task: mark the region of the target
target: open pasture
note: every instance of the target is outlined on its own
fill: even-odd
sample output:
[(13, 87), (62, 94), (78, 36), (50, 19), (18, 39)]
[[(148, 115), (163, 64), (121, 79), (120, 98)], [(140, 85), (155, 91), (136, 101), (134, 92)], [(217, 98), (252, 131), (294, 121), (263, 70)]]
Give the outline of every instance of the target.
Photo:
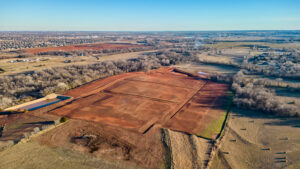
[(73, 45), (64, 46), (54, 47), (36, 48), (29, 49), (25, 49), (24, 51), (25, 53), (36, 54), (47, 52), (58, 51), (69, 51), (88, 50), (96, 50), (115, 49), (120, 49), (129, 48), (144, 47), (140, 45), (115, 43), (97, 43), (95, 44), (91, 44)]

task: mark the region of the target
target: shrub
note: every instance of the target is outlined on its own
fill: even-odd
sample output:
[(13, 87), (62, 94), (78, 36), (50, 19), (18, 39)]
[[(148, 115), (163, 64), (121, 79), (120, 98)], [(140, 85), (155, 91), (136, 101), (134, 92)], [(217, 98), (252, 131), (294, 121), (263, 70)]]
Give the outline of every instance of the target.
[(0, 73), (4, 73), (6, 71), (4, 69), (0, 68)]
[(60, 122), (61, 123), (67, 122), (68, 120), (68, 118), (66, 117), (61, 117)]
[(38, 127), (36, 127), (34, 128), (32, 133), (34, 134), (40, 132), (40, 128)]
[(26, 132), (27, 133), (23, 133), (23, 138), (25, 138), (25, 139), (30, 137), (30, 133)]

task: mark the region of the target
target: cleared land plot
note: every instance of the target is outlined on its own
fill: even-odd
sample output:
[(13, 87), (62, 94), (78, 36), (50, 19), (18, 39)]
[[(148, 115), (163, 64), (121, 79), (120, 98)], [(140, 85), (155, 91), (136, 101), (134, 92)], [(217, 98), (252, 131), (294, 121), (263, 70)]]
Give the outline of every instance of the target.
[(36, 54), (45, 52), (58, 51), (67, 51), (86, 50), (95, 50), (114, 49), (120, 49), (129, 48), (144, 47), (141, 45), (127, 44), (123, 44), (105, 43), (100, 43), (96, 44), (89, 44), (77, 45), (73, 45), (57, 47), (52, 47), (38, 48), (28, 49), (22, 50), (26, 53)]
[[(122, 81), (117, 83), (111, 86), (104, 91), (111, 93), (130, 95), (137, 96), (138, 96), (150, 99), (165, 102), (163, 101), (169, 102), (173, 102), (177, 103), (181, 101), (185, 98), (189, 96), (194, 92), (192, 91), (194, 90), (181, 87), (167, 85), (157, 82), (159, 83), (155, 83), (144, 81), (145, 82), (139, 81), (132, 81), (124, 80)], [(159, 81), (159, 78), (155, 80)]]
[[(131, 129), (144, 133), (148, 131), (154, 124), (159, 124), (165, 127), (194, 134), (200, 133), (206, 130), (208, 126), (220, 117), (224, 117), (225, 112), (224, 105), (226, 102), (226, 93), (228, 86), (224, 84), (209, 82), (173, 72), (172, 69), (163, 68), (163, 69), (154, 70), (148, 73), (129, 73), (122, 75), (114, 76), (97, 81), (67, 92), (64, 94), (75, 97), (73, 101), (59, 108), (49, 112), (49, 113), (72, 118), (103, 123), (124, 128)], [(209, 136), (215, 138), (216, 134), (209, 133)], [(179, 124), (188, 124), (186, 125), (176, 125)]]
[[(164, 126), (164, 127), (179, 131), (181, 131), (209, 138), (215, 138), (219, 133), (223, 123), (225, 119), (226, 112), (227, 94), (228, 85), (224, 84), (208, 82), (200, 91), (196, 93), (194, 97), (192, 97), (190, 101), (185, 104)], [(206, 131), (212, 127), (216, 128), (210, 125), (216, 125), (217, 131), (213, 130)], [(221, 120), (218, 118), (222, 118)]]
[(201, 61), (209, 63), (218, 63), (222, 65), (223, 64), (227, 65), (225, 64), (237, 63), (241, 63), (243, 61), (243, 57), (246, 55), (241, 55), (237, 56), (232, 54), (212, 54), (205, 52), (202, 53), (198, 55), (198, 56), (200, 60)]
[(215, 73), (224, 74), (234, 74), (240, 70), (231, 66), (222, 65), (212, 64), (178, 64), (180, 65), (176, 65), (175, 67), (190, 73), (193, 73), (197, 74), (199, 72)]
[(190, 77), (183, 76), (179, 74), (173, 73), (175, 72), (171, 73), (167, 72), (168, 73), (161, 72), (157, 71), (159, 72), (150, 73), (150, 76), (136, 76), (125, 79), (127, 80), (136, 81), (140, 81), (149, 83), (154, 84), (160, 84), (173, 87), (179, 87), (187, 89), (199, 89), (199, 86), (203, 86), (202, 85), (204, 82), (203, 81), (191, 79)]
[(155, 100), (128, 95), (114, 94), (109, 94), (101, 93), (99, 94), (95, 94), (84, 98), (71, 104), (65, 106), (52, 112), (58, 115), (63, 116), (67, 116), (71, 118), (100, 122), (106, 123), (111, 125), (116, 126), (135, 129), (137, 130), (150, 120), (163, 116), (173, 105), (170, 103), (162, 102)]

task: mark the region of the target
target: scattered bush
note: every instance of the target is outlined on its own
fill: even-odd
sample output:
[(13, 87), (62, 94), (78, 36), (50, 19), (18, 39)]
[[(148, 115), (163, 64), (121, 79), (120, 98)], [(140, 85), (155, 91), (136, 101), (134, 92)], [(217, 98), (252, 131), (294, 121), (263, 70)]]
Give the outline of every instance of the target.
[(0, 68), (0, 73), (4, 73), (6, 71), (4, 69)]
[(233, 75), (221, 74), (213, 73), (215, 74), (210, 74), (209, 76), (212, 81), (226, 83), (230, 83), (230, 85), (233, 81)]
[(67, 122), (68, 120), (68, 118), (66, 117), (61, 117), (60, 122), (61, 123)]
[(232, 88), (235, 92), (235, 96), (233, 100), (235, 105), (239, 107), (253, 110), (260, 111), (265, 113), (278, 115), (283, 116), (300, 116), (300, 113), (296, 106), (291, 104), (286, 103), (283, 101), (275, 97), (275, 93), (269, 89), (265, 88), (264, 86), (256, 85), (244, 79), (242, 70), (241, 72), (240, 70), (234, 78), (234, 81), (232, 85)]
[(27, 132), (25, 133), (23, 133), (23, 138), (27, 139), (28, 138), (29, 138), (31, 134)]
[(39, 127), (35, 127), (33, 130), (32, 134), (33, 134), (37, 133), (41, 131)]
[(53, 125), (43, 125), (41, 128), (41, 130), (44, 130), (52, 126)]

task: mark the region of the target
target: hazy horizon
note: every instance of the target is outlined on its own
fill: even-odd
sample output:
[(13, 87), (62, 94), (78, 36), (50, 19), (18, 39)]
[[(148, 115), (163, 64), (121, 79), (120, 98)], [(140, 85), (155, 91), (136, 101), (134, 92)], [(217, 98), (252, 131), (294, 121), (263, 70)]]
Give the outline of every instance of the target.
[(272, 1), (265, 0), (261, 1), (241, 1), (231, 0), (226, 2), (218, 0), (213, 2), (188, 0), (183, 2), (178, 0), (168, 1), (138, 1), (134, 0), (128, 1), (123, 1), (119, 0), (111, 2), (103, 1), (82, 1), (76, 0), (72, 1), (68, 0), (63, 2), (56, 0), (50, 1), (18, 0), (2, 1), (0, 9), (0, 31), (139, 31), (226, 31), (259, 30), (299, 30), (300, 26), (300, 1), (293, 0), (281, 1), (278, 0)]
[(227, 29), (229, 30), (0, 30), (0, 32), (245, 32), (243, 31), (248, 32), (246, 31), (253, 32), (257, 32), (274, 31), (300, 31), (300, 29), (272, 29), (274, 30), (268, 29), (263, 29), (257, 30), (253, 29), (237, 30), (233, 30)]

